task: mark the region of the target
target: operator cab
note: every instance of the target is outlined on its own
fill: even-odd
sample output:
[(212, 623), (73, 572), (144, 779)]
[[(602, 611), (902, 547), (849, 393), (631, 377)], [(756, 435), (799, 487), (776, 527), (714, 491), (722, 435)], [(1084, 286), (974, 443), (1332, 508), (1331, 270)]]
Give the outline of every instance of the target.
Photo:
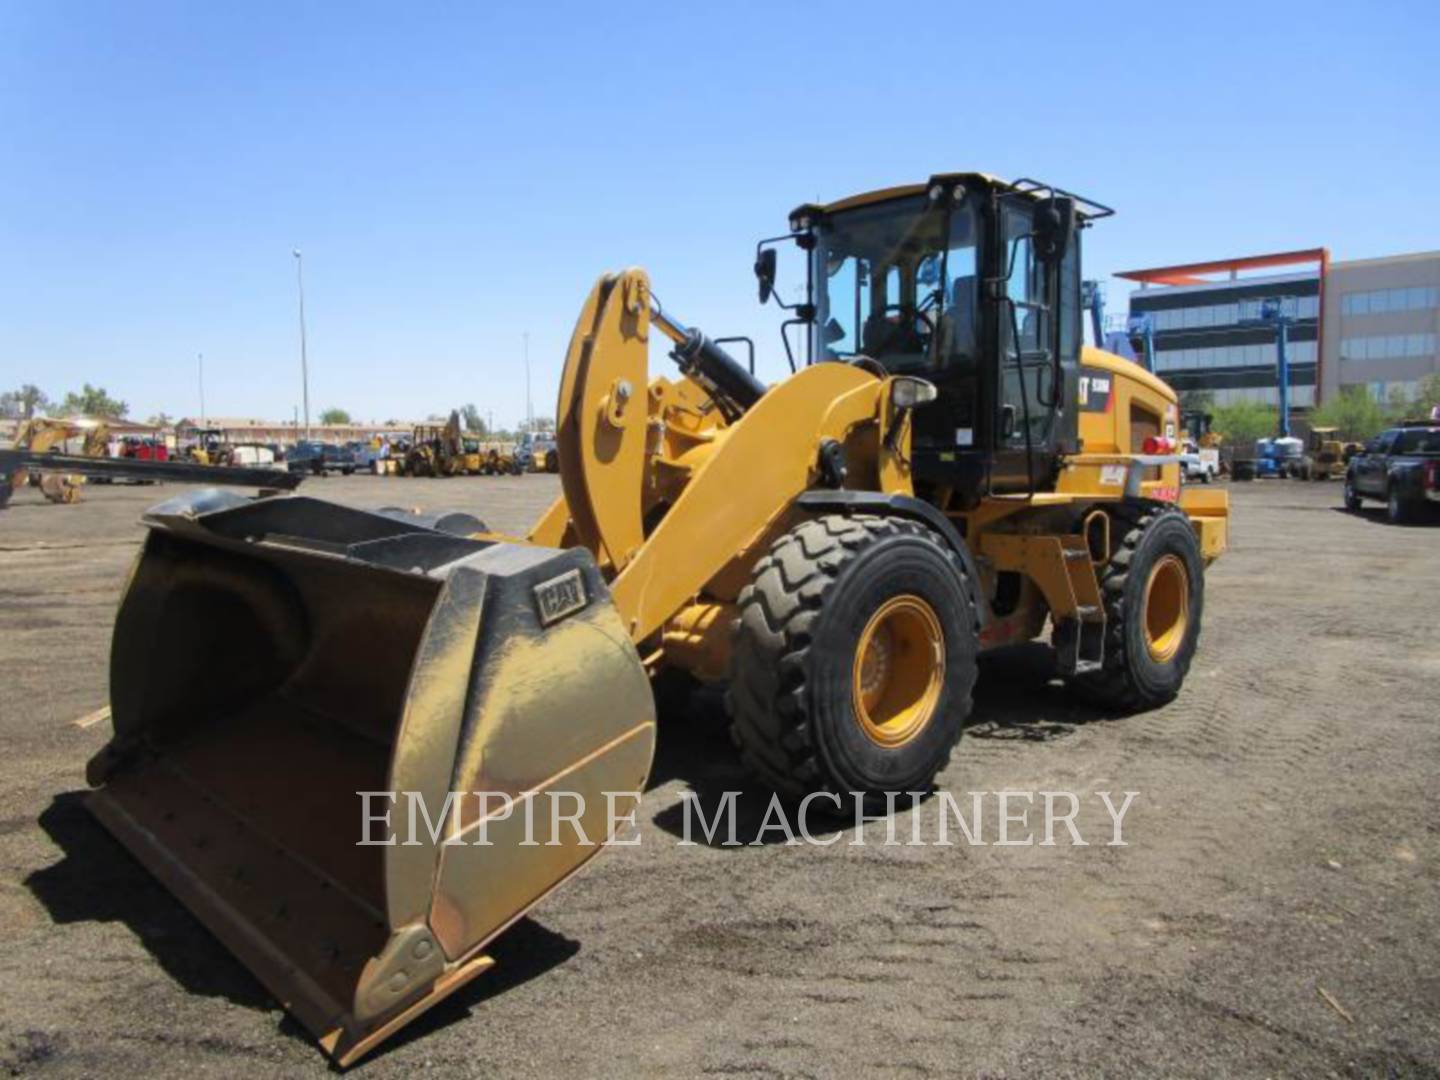
[(869, 193), (824, 206), (807, 204), (792, 212), (790, 236), (760, 242), (757, 264), (762, 301), (773, 294), (774, 254), (766, 246), (790, 238), (808, 253), (806, 302), (782, 306), (795, 314), (786, 324), (805, 327), (805, 363), (836, 362), (876, 365), (887, 374), (918, 376), (936, 386), (937, 399), (915, 410), (912, 433), (913, 473), (920, 487), (950, 490), (965, 503), (989, 493), (1017, 493), (1052, 489), (1060, 455), (1077, 449), (1076, 383), (1082, 337), (1079, 232), (1089, 220), (1112, 211), (1049, 186), (967, 173), (935, 176), (926, 184)]

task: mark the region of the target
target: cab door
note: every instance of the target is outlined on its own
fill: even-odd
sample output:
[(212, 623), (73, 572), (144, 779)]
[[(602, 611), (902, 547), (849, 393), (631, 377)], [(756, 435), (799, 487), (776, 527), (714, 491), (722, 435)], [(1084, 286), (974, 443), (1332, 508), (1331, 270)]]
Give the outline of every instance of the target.
[(1034, 204), (1027, 198), (1014, 197), (1002, 200), (999, 221), (1001, 294), (994, 304), (999, 366), (994, 424), (996, 452), (991, 477), (992, 491), (1013, 492), (1051, 489), (1057, 453), (1074, 440), (1076, 418), (1066, 404), (1072, 400), (1080, 343), (1078, 234), (1072, 238), (1063, 260), (1048, 262), (1038, 258), (1034, 236)]

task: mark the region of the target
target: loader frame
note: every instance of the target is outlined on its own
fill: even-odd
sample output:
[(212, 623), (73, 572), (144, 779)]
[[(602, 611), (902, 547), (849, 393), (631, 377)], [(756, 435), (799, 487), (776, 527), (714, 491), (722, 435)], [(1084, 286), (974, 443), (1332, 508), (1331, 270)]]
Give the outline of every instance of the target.
[[(655, 752), (655, 709), (649, 679), (668, 668), (730, 686), (731, 731), (742, 759), (787, 798), (849, 789), (865, 801), (934, 783), (969, 717), (979, 652), (1035, 638), (1049, 618), (1059, 674), (1110, 710), (1149, 708), (1177, 694), (1199, 637), (1204, 564), (1225, 550), (1229, 504), (1223, 491), (1181, 489), (1177, 396), (1159, 378), (1118, 357), (1063, 339), (1062, 263), (1084, 221), (1108, 211), (1048, 186), (965, 173), (796, 212), (791, 231), (803, 250), (825, 251), (818, 230), (868, 208), (975, 199), (992, 217), (1018, 205), (1035, 229), (1021, 238), (987, 226), (978, 264), (981, 423), (946, 447), (934, 440), (953, 404), (937, 350), (912, 349), (906, 365), (881, 351), (806, 364), (772, 387), (661, 305), (640, 268), (602, 275), (584, 302), (568, 347), (556, 411), (561, 493), (524, 537), (493, 533), (468, 517), (361, 511), (299, 497), (247, 500), (206, 490), (157, 506), (117, 619), (111, 669), (113, 739), (88, 768), (98, 817), (237, 953), (343, 1066), (489, 966), (486, 944), (599, 851), (580, 842), (526, 843), (512, 818), (446, 801), (440, 829), (414, 844), (375, 847), (371, 819), (349, 833), (357, 794), (500, 792), (520, 805), (567, 787), (593, 809), (618, 792), (637, 804)], [(1020, 338), (1005, 243), (1038, 248), (1053, 298), (1027, 301), (1037, 324), (1035, 356), (1014, 352), (1022, 386), (1037, 378), (1036, 411), (1005, 412), (1003, 340)], [(881, 331), (916, 337), (918, 263), (899, 268), (904, 305), (884, 297), (869, 313)], [(805, 304), (789, 309), (813, 344), (827, 339), (816, 259)], [(649, 372), (651, 333), (668, 340), (678, 373)], [(491, 852), (465, 841), (492, 826), (500, 835)], [(758, 259), (762, 300), (773, 283), (773, 260)], [(385, 820), (402, 834), (418, 820), (408, 808)], [(587, 831), (608, 841), (617, 824), (590, 820)], [(1024, 447), (1005, 426), (1025, 421)]]

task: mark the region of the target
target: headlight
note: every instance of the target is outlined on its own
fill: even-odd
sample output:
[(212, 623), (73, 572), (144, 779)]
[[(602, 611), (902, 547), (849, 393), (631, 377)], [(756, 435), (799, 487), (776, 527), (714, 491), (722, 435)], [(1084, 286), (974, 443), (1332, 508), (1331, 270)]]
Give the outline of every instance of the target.
[(934, 401), (938, 396), (937, 388), (930, 381), (910, 376), (896, 376), (892, 381), (890, 394), (892, 405), (899, 409), (911, 409), (919, 405)]

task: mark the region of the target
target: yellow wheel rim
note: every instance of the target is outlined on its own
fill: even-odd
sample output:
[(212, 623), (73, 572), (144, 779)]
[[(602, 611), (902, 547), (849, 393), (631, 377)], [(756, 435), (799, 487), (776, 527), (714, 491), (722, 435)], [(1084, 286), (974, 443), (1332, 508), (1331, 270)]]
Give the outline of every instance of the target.
[(1187, 566), (1177, 555), (1165, 555), (1152, 568), (1146, 587), (1143, 607), (1147, 650), (1156, 662), (1167, 662), (1177, 652), (1188, 628), (1189, 616), (1189, 580)]
[(924, 729), (934, 713), (943, 687), (945, 662), (944, 635), (938, 618), (928, 603), (913, 595), (900, 595), (885, 602), (870, 618), (860, 637), (854, 659), (852, 684), (854, 709), (865, 735), (881, 747), (894, 748), (910, 742)]

